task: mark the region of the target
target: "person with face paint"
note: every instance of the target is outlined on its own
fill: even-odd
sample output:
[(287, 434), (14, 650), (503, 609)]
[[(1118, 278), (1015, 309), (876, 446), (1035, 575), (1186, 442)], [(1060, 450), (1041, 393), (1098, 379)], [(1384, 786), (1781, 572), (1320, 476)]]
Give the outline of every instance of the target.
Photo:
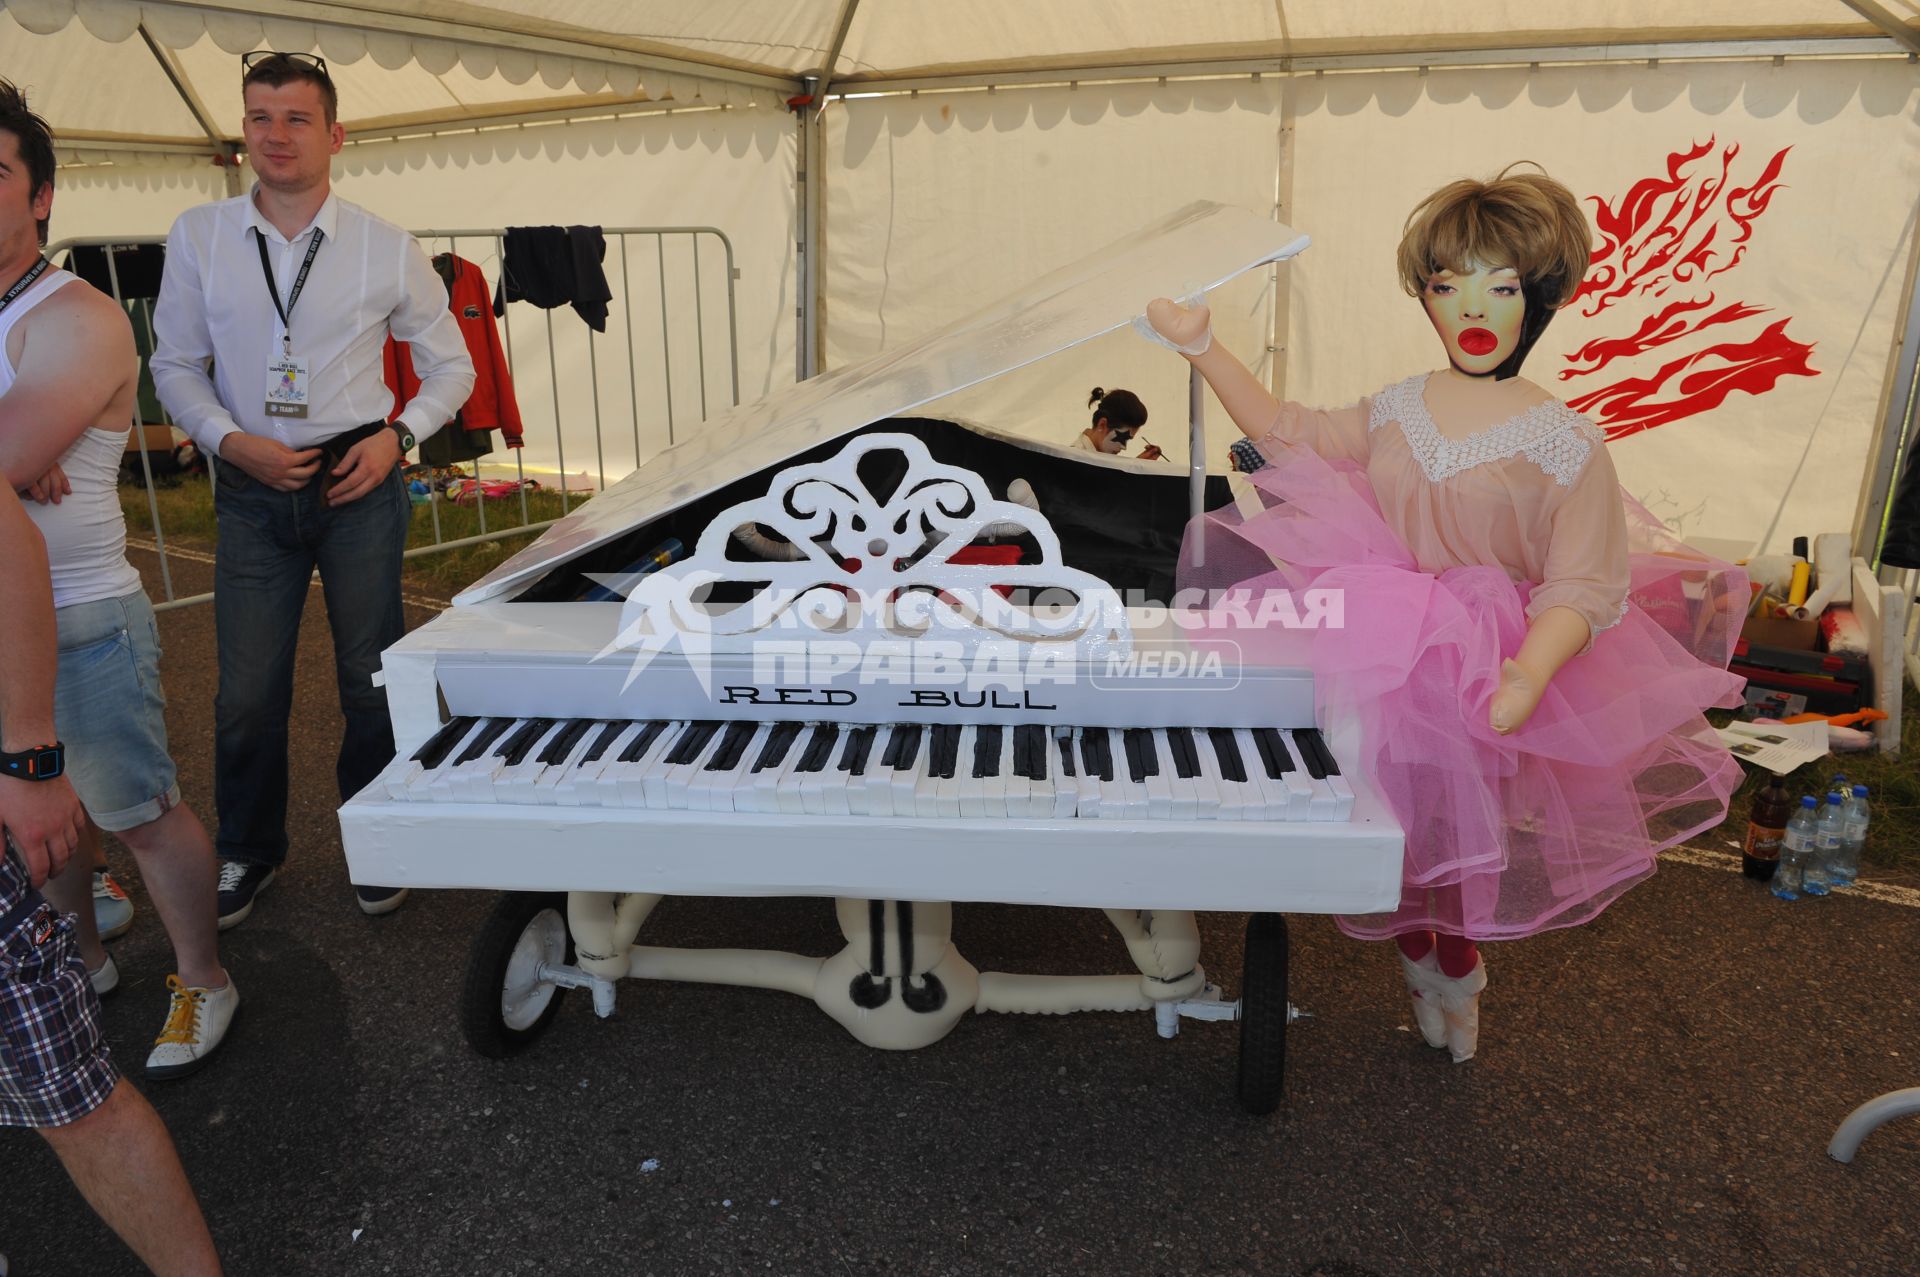
[[(1090, 395), (1087, 406), (1092, 410), (1092, 424), (1077, 435), (1070, 446), (1074, 449), (1114, 456), (1122, 455), (1126, 447), (1145, 425), (1148, 414), (1144, 403), (1131, 391), (1116, 388), (1110, 391), (1095, 386)], [(1137, 459), (1150, 460), (1163, 459), (1158, 445), (1148, 444), (1137, 455)]]
[[(1402, 900), (1395, 912), (1339, 919), (1349, 936), (1396, 940), (1424, 1039), (1463, 1063), (1477, 1051), (1479, 995), (1487, 980), (1476, 941), (1512, 939), (1589, 920), (1653, 870), (1657, 852), (1721, 821), (1740, 773), (1700, 711), (1740, 703), (1741, 680), (1726, 671), (1747, 590), (1738, 570), (1690, 551), (1620, 488), (1600, 429), (1518, 373), (1557, 308), (1572, 300), (1590, 261), (1590, 231), (1576, 198), (1552, 178), (1509, 168), (1491, 181), (1459, 180), (1426, 197), (1409, 215), (1397, 259), (1402, 285), (1423, 307), (1446, 352), (1446, 366), (1408, 378), (1344, 410), (1324, 411), (1281, 402), (1211, 335), (1208, 310), (1156, 298), (1146, 312), (1154, 331), (1197, 367), (1264, 462), (1248, 480), (1269, 498), (1251, 517), (1231, 507), (1206, 514), (1207, 565), (1183, 557), (1180, 586), (1338, 590), (1345, 624), (1311, 636), (1317, 714), (1341, 757), (1373, 778), (1407, 833)], [(1285, 565), (1247, 581), (1216, 565), (1251, 562)], [(1249, 660), (1282, 639), (1257, 633), (1239, 637)]]

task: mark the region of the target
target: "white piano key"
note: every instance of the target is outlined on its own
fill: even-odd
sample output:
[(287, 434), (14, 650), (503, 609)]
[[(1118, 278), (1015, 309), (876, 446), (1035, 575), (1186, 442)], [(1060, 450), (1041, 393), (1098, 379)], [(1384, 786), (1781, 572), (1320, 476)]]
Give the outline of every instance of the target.
[(680, 735), (688, 725), (687, 720), (671, 720), (647, 745), (636, 758), (608, 767), (602, 774), (601, 788), (604, 795), (611, 780), (615, 801), (605, 804), (630, 809), (645, 809), (649, 804), (647, 798), (647, 782), (649, 775), (654, 775)]
[(1147, 733), (1145, 746), (1151, 753), (1153, 772), (1146, 779), (1143, 786), (1146, 799), (1145, 819), (1165, 820), (1172, 818), (1172, 781), (1176, 778), (1172, 768), (1169, 748), (1162, 731), (1155, 728)]
[[(824, 789), (828, 770), (832, 765), (832, 750), (828, 749), (827, 758), (823, 761), (807, 757), (817, 753), (823, 741), (831, 740), (834, 746), (838, 745), (839, 734), (832, 724), (817, 723), (809, 725), (794, 747), (799, 753), (799, 758), (784, 782), (800, 803), (796, 814), (825, 815)], [(800, 764), (811, 761), (819, 763), (815, 769), (802, 770)]]
[(974, 775), (979, 742), (980, 725), (970, 724), (963, 729), (960, 748), (955, 769), (955, 793), (960, 816), (984, 817), (990, 814), (986, 800), (988, 778)]
[(606, 724), (595, 720), (566, 751), (565, 756), (549, 764), (536, 781), (533, 788), (532, 801), (541, 805), (560, 805), (559, 784), (572, 774), (579, 761), (591, 747)]
[[(398, 801), (411, 801), (415, 796), (409, 791), (417, 787), (423, 798), (428, 777), (456, 757), (461, 746), (484, 727), (485, 719), (474, 719), (460, 732), (460, 736), (431, 768), (410, 755), (397, 755), (383, 771), (380, 778), (389, 798)], [(443, 726), (415, 754), (442, 742), (442, 734), (452, 732), (460, 719), (456, 717)]]
[[(1079, 743), (1070, 727), (1046, 733), (1046, 748), (1053, 752), (1046, 755), (1046, 768), (1054, 786), (1054, 809), (1051, 814), (1058, 821), (1081, 815), (1081, 783), (1079, 779)], [(1063, 757), (1064, 753), (1073, 757), (1073, 767), (1070, 771)]]
[(447, 773), (448, 797), (451, 801), (492, 803), (497, 802), (496, 779), (507, 764), (501, 756), (501, 749), (531, 723), (532, 719), (517, 719), (476, 757), (456, 766)]
[(1235, 737), (1243, 758), (1246, 762), (1249, 781), (1260, 796), (1261, 804), (1258, 815), (1250, 814), (1249, 818), (1270, 821), (1286, 820), (1289, 795), (1282, 781), (1268, 776), (1258, 745), (1250, 729), (1235, 729)]
[[(557, 783), (555, 789), (556, 803), (565, 806), (600, 805), (599, 778), (606, 768), (617, 760), (619, 751), (643, 728), (644, 724), (629, 721), (613, 724), (617, 729), (607, 747), (595, 760), (578, 762)], [(605, 729), (599, 728), (588, 734), (596, 742)]]
[[(735, 791), (742, 787), (743, 778), (751, 774), (751, 768), (773, 725), (763, 722), (753, 727), (743, 749), (730, 766), (718, 769), (704, 766), (689, 783), (687, 794), (688, 809), (716, 812), (731, 812), (735, 810)], [(721, 737), (724, 746), (727, 729), (722, 729)]]
[(1199, 769), (1190, 779), (1195, 799), (1195, 818), (1201, 820), (1216, 820), (1221, 818), (1221, 801), (1217, 781), (1217, 772), (1210, 778), (1207, 768), (1210, 753), (1204, 740), (1204, 729), (1189, 729), (1189, 737), (1193, 740), (1195, 766)]
[[(1126, 731), (1115, 729), (1110, 732), (1115, 747), (1114, 762), (1116, 779), (1125, 781), (1125, 815), (1127, 819), (1144, 820), (1151, 818), (1152, 804), (1152, 791), (1149, 783), (1155, 778), (1147, 774), (1154, 768), (1155, 756), (1151, 755), (1143, 760), (1145, 764), (1141, 780), (1133, 780), (1133, 768), (1126, 746)], [(1151, 733), (1143, 731), (1135, 748), (1152, 751)]]
[(1289, 774), (1290, 778), (1297, 774), (1301, 783), (1310, 795), (1304, 819), (1315, 821), (1331, 820), (1337, 808), (1337, 801), (1331, 787), (1323, 780), (1313, 778), (1306, 767), (1301, 745), (1294, 739), (1292, 731), (1283, 731), (1279, 734), (1286, 743), (1295, 764), (1296, 772)]
[[(911, 811), (914, 816), (929, 819), (936, 818), (941, 814), (938, 796), (943, 779), (933, 774), (934, 738), (933, 725), (928, 725), (922, 733), (918, 752), (912, 767), (914, 782)], [(900, 809), (896, 792), (896, 810)]]
[[(1353, 792), (1346, 778), (1336, 770), (1328, 770), (1324, 780), (1333, 795), (1334, 808), (1331, 819), (1345, 821), (1350, 819), (1353, 806)], [(1333, 768), (1338, 768), (1338, 761), (1331, 759), (1331, 750), (1326, 748), (1325, 733), (1318, 733), (1318, 740)]]
[(1281, 778), (1290, 796), (1286, 819), (1297, 822), (1312, 819), (1313, 785), (1287, 732), (1275, 731), (1274, 737), (1292, 765)]
[[(872, 773), (877, 767), (880, 752), (886, 738), (888, 729), (882, 725), (871, 729), (871, 736), (862, 773), (857, 776), (848, 771), (845, 789), (849, 815), (866, 816), (873, 814), (869, 784)], [(866, 728), (854, 727), (848, 732), (848, 743), (850, 747), (854, 740)]]
[(939, 779), (936, 791), (936, 815), (943, 818), (958, 818), (961, 814), (961, 791), (970, 774), (969, 760), (972, 743), (972, 725), (960, 727), (957, 747), (952, 760), (952, 775)]
[(1067, 741), (1071, 754), (1073, 773), (1071, 777), (1063, 777), (1063, 786), (1070, 785), (1074, 803), (1066, 814), (1085, 819), (1097, 819), (1100, 814), (1100, 791), (1098, 777), (1089, 774), (1084, 762), (1082, 729), (1074, 728)]
[(1236, 821), (1246, 819), (1243, 783), (1226, 780), (1210, 733), (1205, 729), (1194, 729), (1193, 736), (1202, 776), (1213, 790), (1215, 797), (1214, 819)]
[[(723, 725), (716, 728), (696, 745), (691, 745), (683, 753), (683, 761), (678, 763), (667, 762), (661, 770), (658, 787), (648, 791), (650, 800), (657, 791), (663, 800), (661, 807), (670, 810), (690, 810), (689, 790), (714, 754), (718, 752), (724, 742), (726, 731)], [(695, 725), (694, 737), (707, 732), (706, 728)]]
[(804, 745), (806, 730), (803, 724), (787, 721), (773, 723), (769, 736), (778, 733), (784, 737), (791, 736), (778, 760), (759, 768), (758, 754), (734, 795), (735, 810), (771, 814), (781, 811), (778, 790)]
[(854, 726), (842, 724), (839, 730), (827, 762), (817, 780), (823, 813), (827, 815), (851, 815), (849, 788), (852, 778), (849, 771), (842, 769), (841, 762), (852, 743)]
[(918, 799), (920, 791), (927, 778), (927, 761), (929, 757), (929, 731), (927, 725), (915, 725), (917, 729), (915, 753), (913, 758), (891, 770), (889, 804), (892, 814), (899, 816), (916, 816), (920, 814)]
[(540, 761), (539, 756), (552, 737), (566, 729), (567, 720), (558, 720), (545, 730), (538, 732), (519, 763), (505, 763), (493, 777), (493, 801), (497, 803), (532, 803), (534, 785), (549, 765)]
[(1001, 729), (996, 776), (989, 779), (986, 789), (987, 815), (995, 817), (1025, 815), (1028, 796), (1028, 779), (1016, 773), (1014, 765), (1014, 740), (1018, 727), (1006, 723)]

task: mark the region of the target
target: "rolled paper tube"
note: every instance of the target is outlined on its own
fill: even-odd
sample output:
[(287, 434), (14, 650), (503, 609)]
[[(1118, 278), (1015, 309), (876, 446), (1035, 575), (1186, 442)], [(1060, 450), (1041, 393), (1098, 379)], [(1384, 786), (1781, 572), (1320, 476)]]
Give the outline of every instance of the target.
[(1804, 561), (1794, 563), (1787, 601), (1790, 607), (1797, 607), (1805, 602), (1808, 595), (1811, 572), (1811, 565)]
[(1815, 568), (1815, 580), (1823, 586), (1832, 585), (1831, 603), (1852, 603), (1852, 538), (1848, 533), (1829, 533), (1816, 536), (1813, 543), (1813, 560)]

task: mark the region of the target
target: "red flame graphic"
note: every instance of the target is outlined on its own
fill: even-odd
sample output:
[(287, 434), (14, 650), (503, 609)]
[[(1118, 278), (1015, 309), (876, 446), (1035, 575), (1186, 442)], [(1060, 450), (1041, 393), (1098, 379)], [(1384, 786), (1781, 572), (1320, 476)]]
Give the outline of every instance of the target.
[(1786, 337), (1784, 330), (1791, 318), (1777, 321), (1751, 342), (1720, 344), (1673, 360), (1648, 377), (1628, 378), (1568, 401), (1575, 410), (1595, 416), (1610, 442), (1717, 406), (1736, 390), (1756, 395), (1769, 391), (1782, 376), (1819, 376), (1807, 363), (1813, 346)]
[(1627, 335), (1595, 338), (1567, 357), (1561, 381), (1593, 374), (1619, 361), (1678, 343), (1696, 348), (1671, 359), (1650, 375), (1623, 379), (1569, 401), (1575, 409), (1592, 414), (1612, 440), (1714, 408), (1736, 391), (1757, 395), (1770, 391), (1782, 376), (1820, 376), (1808, 363), (1813, 347), (1786, 334), (1791, 317), (1778, 320), (1757, 337), (1705, 346), (1689, 341), (1710, 327), (1737, 324), (1769, 309), (1735, 300), (1714, 310), (1715, 294), (1690, 291), (1738, 266), (1744, 260), (1758, 220), (1782, 186), (1779, 179), (1790, 147), (1775, 152), (1752, 183), (1737, 185), (1732, 171), (1741, 148), (1731, 143), (1710, 161), (1716, 138), (1668, 155), (1664, 175), (1640, 179), (1615, 203), (1591, 196), (1601, 242), (1573, 302), (1586, 302), (1582, 313), (1590, 318), (1631, 297), (1664, 297), (1671, 291), (1686, 291)]

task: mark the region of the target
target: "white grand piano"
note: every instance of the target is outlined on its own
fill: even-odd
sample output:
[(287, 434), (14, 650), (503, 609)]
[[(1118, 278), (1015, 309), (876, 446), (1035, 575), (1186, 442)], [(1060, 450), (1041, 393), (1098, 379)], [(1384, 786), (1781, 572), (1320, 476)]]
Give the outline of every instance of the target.
[[(1315, 724), (1310, 669), (1253, 660), (1222, 630), (1169, 603), (1182, 534), (1193, 511), (1237, 498), (1225, 480), (1092, 456), (911, 413), (919, 405), (1127, 324), (1150, 296), (1191, 292), (1300, 251), (1303, 235), (1238, 210), (1197, 204), (926, 339), (724, 414), (564, 520), (385, 653), (383, 670), (399, 751), (392, 765), (339, 813), (355, 882), (507, 891), (475, 945), (461, 1016), (479, 1050), (504, 1056), (538, 1036), (569, 987), (588, 988), (605, 1016), (623, 976), (750, 985), (808, 995), (865, 1043), (901, 1049), (938, 1041), (966, 1011), (1148, 1010), (1168, 1037), (1183, 1017), (1241, 1021), (1241, 1102), (1263, 1112), (1279, 1102), (1287, 1022), (1285, 912), (1366, 913), (1394, 907), (1400, 891), (1403, 833), (1364, 777), (1345, 771)], [(1096, 978), (979, 973), (953, 946), (953, 900), (1103, 908), (1125, 940), (1137, 972)], [(674, 894), (832, 897), (848, 946), (829, 958), (753, 950), (681, 950), (635, 943), (648, 912)], [(1200, 965), (1195, 909), (1253, 912), (1238, 1001), (1226, 1001)]]

